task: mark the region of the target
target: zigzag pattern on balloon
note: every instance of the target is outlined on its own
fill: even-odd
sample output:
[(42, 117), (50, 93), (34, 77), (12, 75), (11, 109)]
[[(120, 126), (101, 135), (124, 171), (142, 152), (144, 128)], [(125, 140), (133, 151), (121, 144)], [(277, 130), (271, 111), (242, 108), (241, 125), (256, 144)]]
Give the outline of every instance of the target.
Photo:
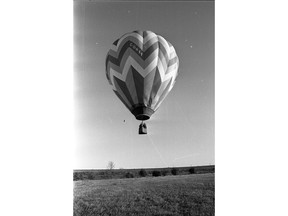
[(124, 35), (119, 39), (114, 42), (112, 47), (109, 51), (106, 58), (106, 76), (114, 91), (130, 111), (137, 106), (146, 106), (156, 111), (165, 97), (172, 88), (176, 80), (179, 65), (179, 61), (174, 47), (162, 37), (150, 31), (135, 31)]

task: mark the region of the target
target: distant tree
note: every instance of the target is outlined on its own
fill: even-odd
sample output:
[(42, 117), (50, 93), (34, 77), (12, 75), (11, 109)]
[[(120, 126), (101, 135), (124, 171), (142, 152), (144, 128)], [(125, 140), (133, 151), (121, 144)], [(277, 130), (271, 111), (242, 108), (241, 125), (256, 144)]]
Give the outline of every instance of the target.
[(152, 176), (156, 177), (161, 176), (161, 172), (157, 170), (156, 170), (152, 172)]
[(125, 174), (126, 179), (127, 178), (134, 178), (134, 175), (132, 173), (128, 172)]
[(195, 172), (195, 168), (193, 167), (192, 166), (189, 170), (190, 175), (191, 174), (194, 174)]
[(176, 168), (172, 168), (171, 172), (173, 176), (174, 175), (177, 175), (178, 173), (178, 169)]
[(77, 172), (74, 172), (73, 175), (73, 181), (83, 180), (82, 179), (81, 173)]
[(162, 170), (161, 172), (162, 176), (166, 176), (168, 173), (168, 171), (166, 170)]
[(92, 172), (88, 172), (86, 173), (87, 177), (86, 179), (89, 180), (94, 180), (94, 176)]
[(148, 176), (147, 175), (147, 174), (146, 170), (142, 169), (139, 171), (139, 175), (142, 177)]
[(113, 170), (115, 167), (115, 163), (113, 161), (109, 161), (107, 167), (109, 170)]

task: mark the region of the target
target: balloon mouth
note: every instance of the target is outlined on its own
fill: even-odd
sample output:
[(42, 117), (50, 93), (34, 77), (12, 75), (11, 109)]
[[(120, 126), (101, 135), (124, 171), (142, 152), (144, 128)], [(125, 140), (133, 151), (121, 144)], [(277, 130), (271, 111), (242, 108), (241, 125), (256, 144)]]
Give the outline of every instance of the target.
[(154, 112), (155, 111), (150, 108), (145, 106), (139, 106), (135, 108), (131, 111), (133, 115), (134, 115), (137, 120), (145, 121), (146, 120), (150, 119), (151, 116)]
[(137, 120), (141, 120), (144, 121), (150, 119), (150, 116), (144, 114), (140, 114), (136, 116), (135, 116)]

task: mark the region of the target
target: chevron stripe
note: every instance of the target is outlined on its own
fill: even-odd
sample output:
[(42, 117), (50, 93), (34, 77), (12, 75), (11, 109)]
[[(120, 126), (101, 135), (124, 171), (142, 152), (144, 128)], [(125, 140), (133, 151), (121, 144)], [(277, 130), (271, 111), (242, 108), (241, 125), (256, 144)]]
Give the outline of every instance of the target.
[(122, 80), (125, 80), (130, 66), (132, 66), (144, 77), (157, 66), (158, 60), (157, 58), (154, 58), (152, 62), (145, 68), (143, 69), (135, 60), (132, 56), (129, 56), (126, 61), (124, 67), (123, 65), (122, 74), (120, 73), (112, 67), (110, 67), (110, 77), (113, 75)]
[(133, 68), (133, 66), (131, 67), (133, 72), (134, 83), (137, 83), (137, 85), (135, 85), (135, 90), (137, 94), (138, 98), (138, 103), (143, 104), (144, 104), (144, 97), (143, 99), (144, 91), (144, 79), (138, 71)]
[(117, 46), (117, 44), (119, 40), (118, 38), (117, 40), (113, 42), (113, 45)]
[(160, 87), (162, 83), (161, 80), (160, 74), (158, 68), (156, 68), (154, 78), (153, 85), (151, 86), (153, 86), (150, 93), (148, 104), (149, 107), (152, 107), (153, 101), (155, 101), (155, 98)]
[(139, 38), (130, 36), (120, 41), (122, 42), (118, 41), (118, 45), (116, 47), (115, 45), (111, 47), (111, 48), (109, 51), (109, 55), (113, 56), (113, 57), (117, 58), (119, 57), (119, 53), (123, 48), (123, 46), (125, 46), (127, 42), (131, 42), (138, 46), (138, 48), (142, 50), (144, 52), (146, 52), (150, 47), (151, 46), (156, 43), (160, 43), (163, 47), (163, 51), (169, 50), (170, 49), (168, 43), (167, 45), (167, 41), (166, 44), (164, 40), (162, 37), (156, 36), (152, 38), (150, 40), (143, 44), (142, 41), (143, 41), (142, 37)]
[(114, 50), (112, 51), (116, 52), (122, 48), (123, 44), (127, 43), (125, 42), (129, 40), (130, 40), (136, 44), (139, 44), (139, 47), (141, 47), (143, 43), (143, 36), (136, 33), (132, 33), (124, 35), (124, 37), (121, 37), (118, 41), (116, 46), (112, 46), (110, 50)]
[(121, 89), (121, 90), (124, 94), (129, 103), (130, 106), (131, 104), (131, 107), (134, 103), (129, 91), (127, 87), (125, 82), (122, 81), (116, 77), (114, 77), (115, 80), (117, 84), (118, 88), (117, 90)]
[(128, 110), (131, 110), (131, 108), (122, 97), (119, 93), (120, 92), (118, 92), (114, 90), (113, 89), (114, 92), (117, 96), (122, 102)]
[(169, 67), (174, 64), (178, 62), (178, 58), (176, 55), (175, 57), (169, 60), (168, 67)]
[(153, 87), (153, 83), (155, 76), (155, 72), (156, 74), (157, 67), (155, 68), (145, 77), (144, 82), (144, 86), (145, 86), (144, 90), (143, 99), (145, 106), (148, 106), (150, 98), (151, 92)]
[[(130, 55), (129, 51), (125, 55), (125, 60), (124, 62), (124, 58), (120, 66), (115, 65), (110, 62), (108, 62), (107, 69), (106, 68), (107, 72), (109, 78), (112, 69), (118, 73), (119, 77), (120, 79), (125, 80), (126, 73), (129, 65), (133, 65), (142, 75), (143, 76), (152, 70), (155, 66), (160, 65), (158, 66), (164, 69), (160, 69), (163, 75), (161, 76), (165, 76), (164, 75), (165, 70), (167, 70), (167, 64), (166, 64), (161, 61), (157, 60), (157, 57), (158, 53), (156, 49), (155, 52), (151, 54), (148, 58), (146, 62), (141, 61), (142, 64), (139, 64), (140, 59), (136, 56), (135, 58), (135, 55)], [(165, 68), (162, 67), (166, 66), (165, 67)]]
[(106, 69), (106, 76), (114, 91), (128, 109), (132, 112), (134, 107), (143, 106), (149, 107), (154, 111), (158, 109), (160, 105), (174, 85), (178, 73), (179, 61), (175, 50), (171, 43), (167, 41), (162, 37), (150, 31), (133, 31), (135, 32), (125, 34), (121, 38), (116, 40), (107, 54), (105, 63)]
[(139, 103), (138, 98), (137, 92), (135, 90), (136, 88), (133, 76), (133, 71), (131, 66), (127, 74), (127, 76), (125, 82), (132, 98), (133, 100), (133, 104), (137, 104)]
[(136, 70), (136, 71), (142, 75), (142, 77), (147, 77), (145, 76), (151, 72), (151, 71), (155, 69), (156, 63), (160, 74), (161, 80), (165, 81), (171, 77), (171, 76), (175, 76), (175, 72), (176, 74), (178, 69), (178, 64), (176, 64), (176, 63), (168, 67), (168, 68), (165, 72), (165, 68), (163, 68), (163, 64), (156, 58), (144, 69), (135, 61), (135, 59), (130, 56), (128, 56), (124, 66), (122, 66), (122, 74), (118, 73), (119, 70), (121, 70), (120, 68), (116, 68), (113, 66), (111, 66), (109, 71), (108, 72), (108, 73), (110, 76), (109, 80), (113, 80), (111, 78), (111, 76), (115, 76), (119, 79), (124, 81), (126, 78), (130, 66), (133, 66)]
[(156, 111), (159, 107), (169, 92), (170, 91), (170, 87), (172, 82), (172, 79), (171, 79), (165, 88), (158, 100), (156, 104), (153, 108), (154, 108), (154, 111)]
[[(108, 54), (106, 62), (107, 64), (105, 68), (114, 67), (112, 68), (120, 73), (124, 72), (123, 71), (123, 68), (126, 62), (128, 57), (133, 57), (138, 63), (142, 68), (146, 68), (147, 64), (148, 65), (157, 57), (159, 50), (157, 50), (157, 49), (147, 57), (147, 59), (143, 60), (139, 54), (135, 52), (136, 51), (130, 49), (126, 49), (125, 53), (122, 53), (120, 57), (122, 59), (117, 59), (112, 57), (109, 55)], [(110, 63), (109, 67), (108, 66), (109, 62)]]
[(145, 36), (144, 38), (144, 42), (143, 40), (144, 45), (145, 45), (151, 40), (154, 38), (157, 38), (157, 35), (154, 33), (150, 31), (148, 31)]
[(121, 100), (129, 110), (130, 110), (132, 106), (129, 102), (126, 96), (118, 85), (118, 84), (117, 82), (113, 82), (115, 87), (115, 91), (113, 88), (114, 92), (117, 92), (116, 96), (117, 95), (120, 99), (121, 97)]
[(143, 44), (141, 38), (136, 38), (131, 36), (126, 38), (120, 42), (119, 41), (117, 46), (115, 46), (115, 45), (111, 47), (109, 51), (111, 53), (109, 54), (115, 57), (118, 58), (119, 53), (123, 48), (123, 47), (127, 42), (131, 42), (138, 46), (141, 50), (143, 46)]
[(165, 89), (169, 83), (170, 80), (166, 80), (166, 81), (163, 82), (162, 80), (161, 83), (160, 87), (157, 92), (157, 93), (154, 98), (152, 102), (151, 107), (153, 107), (154, 110), (156, 106), (160, 98), (160, 97), (163, 93)]
[[(117, 52), (117, 58), (110, 50), (106, 58), (106, 69), (109, 61), (110, 62), (118, 66), (124, 61), (125, 61), (125, 58), (123, 59), (127, 54), (128, 53), (134, 57), (138, 59), (139, 64), (144, 64), (142, 60), (143, 60), (152, 59), (150, 58), (149, 58), (154, 51), (158, 49), (160, 49), (162, 57), (163, 58), (165, 57), (166, 62), (168, 62), (169, 58), (169, 54), (162, 43), (157, 42), (151, 45), (143, 54), (144, 55), (140, 55), (140, 53), (135, 51), (132, 49), (131, 48), (131, 43), (132, 43), (129, 39), (122, 47), (122, 48), (118, 54)], [(140, 50), (140, 49), (138, 46), (137, 48)], [(136, 57), (139, 56), (139, 58)]]
[(162, 52), (159, 52), (159, 56), (158, 57), (162, 64), (164, 71), (166, 71), (168, 66), (168, 64), (166, 63), (168, 63)]

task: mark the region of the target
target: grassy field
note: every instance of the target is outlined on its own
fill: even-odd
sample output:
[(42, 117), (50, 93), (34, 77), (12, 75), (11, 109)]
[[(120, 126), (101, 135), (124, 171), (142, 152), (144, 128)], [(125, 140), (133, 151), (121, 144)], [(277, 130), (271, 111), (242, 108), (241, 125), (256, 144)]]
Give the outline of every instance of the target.
[(122, 179), (92, 180), (78, 181), (74, 181), (74, 216), (111, 215), (178, 215), (207, 216), (214, 215), (215, 208), (214, 205), (214, 173), (207, 173), (205, 174), (179, 175), (173, 176), (149, 177), (140, 178)]

